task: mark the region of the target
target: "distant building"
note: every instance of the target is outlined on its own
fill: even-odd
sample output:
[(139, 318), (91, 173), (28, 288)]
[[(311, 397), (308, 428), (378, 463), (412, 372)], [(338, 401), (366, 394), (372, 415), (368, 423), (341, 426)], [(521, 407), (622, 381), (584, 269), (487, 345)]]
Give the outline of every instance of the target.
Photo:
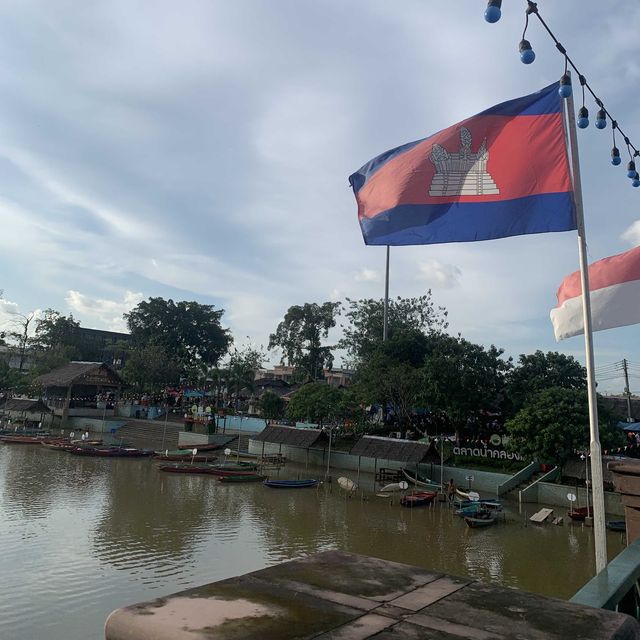
[[(295, 381), (295, 368), (290, 366), (282, 365), (275, 365), (272, 369), (260, 370), (256, 372), (256, 380), (262, 379), (275, 380), (279, 380), (291, 384)], [(345, 387), (349, 385), (354, 372), (346, 369), (337, 369), (324, 369), (324, 379), (330, 385), (336, 387)]]
[[(5, 360), (11, 369), (20, 369), (20, 354), (18, 348), (14, 346), (0, 345), (0, 359)], [(33, 365), (33, 358), (29, 348), (25, 352), (22, 367), (23, 371), (30, 369)]]
[(78, 341), (78, 345), (81, 352), (81, 356), (84, 361), (99, 362), (107, 363), (116, 369), (121, 369), (125, 363), (125, 351), (122, 346), (131, 344), (131, 334), (125, 333), (80, 327), (77, 329)]

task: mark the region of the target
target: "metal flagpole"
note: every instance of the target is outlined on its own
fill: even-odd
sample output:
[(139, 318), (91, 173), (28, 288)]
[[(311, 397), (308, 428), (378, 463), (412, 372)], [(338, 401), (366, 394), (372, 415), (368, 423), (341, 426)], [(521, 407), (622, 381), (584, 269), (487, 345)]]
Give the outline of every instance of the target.
[(383, 341), (386, 341), (388, 338), (388, 318), (389, 296), (389, 267), (390, 251), (390, 247), (388, 244), (386, 247), (386, 260), (385, 283), (384, 313), (383, 318)]
[(572, 173), (578, 233), (578, 242), (583, 304), (583, 317), (585, 344), (590, 430), (590, 444), (593, 514), (596, 572), (598, 573), (606, 568), (607, 558), (604, 495), (601, 449), (599, 437), (596, 386), (595, 380), (591, 310), (585, 229), (578, 148), (573, 93), (567, 99), (567, 107), (568, 129), (571, 153)]

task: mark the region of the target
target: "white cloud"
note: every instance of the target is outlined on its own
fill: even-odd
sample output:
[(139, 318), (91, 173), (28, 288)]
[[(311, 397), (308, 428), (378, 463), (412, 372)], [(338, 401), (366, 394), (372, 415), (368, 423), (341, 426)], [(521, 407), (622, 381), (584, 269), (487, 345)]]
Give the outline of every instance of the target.
[(632, 246), (636, 246), (640, 245), (640, 220), (637, 220), (629, 226), (622, 234), (621, 238)]
[(445, 264), (435, 258), (418, 263), (418, 272), (416, 279), (424, 282), (432, 287), (451, 288), (459, 284), (462, 272), (457, 266), (449, 264)]
[(372, 269), (362, 268), (356, 274), (354, 279), (358, 282), (380, 282), (381, 278), (381, 274), (377, 271)]
[(143, 294), (126, 291), (121, 301), (95, 298), (70, 289), (65, 299), (69, 307), (80, 319), (83, 326), (87, 320), (97, 322), (105, 328), (115, 331), (126, 331), (126, 323), (122, 316), (143, 300)]

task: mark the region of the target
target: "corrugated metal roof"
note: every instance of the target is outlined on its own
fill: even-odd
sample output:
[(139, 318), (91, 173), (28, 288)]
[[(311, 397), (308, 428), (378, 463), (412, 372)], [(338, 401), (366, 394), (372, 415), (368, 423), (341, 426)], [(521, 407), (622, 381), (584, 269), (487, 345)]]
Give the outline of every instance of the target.
[[(110, 383), (116, 386), (123, 384), (123, 381), (117, 372), (108, 365), (100, 362), (71, 362), (48, 373), (35, 378), (34, 383), (43, 387), (51, 387), (53, 386), (64, 387), (74, 383), (82, 383), (82, 378), (103, 368), (107, 370), (108, 376)], [(108, 382), (106, 386), (110, 386)]]
[(253, 440), (299, 447), (304, 448), (309, 448), (314, 446), (321, 440), (328, 439), (322, 430), (316, 429), (299, 428), (283, 426), (269, 425), (261, 432), (255, 436), (251, 436)]
[(420, 442), (407, 440), (374, 436), (363, 436), (354, 446), (350, 453), (355, 455), (372, 458), (397, 461), (411, 463), (419, 463), (425, 460), (429, 451), (429, 445)]
[(45, 413), (50, 413), (51, 409), (40, 399), (7, 399), (4, 403), (0, 404), (0, 410), (7, 411), (17, 411)]

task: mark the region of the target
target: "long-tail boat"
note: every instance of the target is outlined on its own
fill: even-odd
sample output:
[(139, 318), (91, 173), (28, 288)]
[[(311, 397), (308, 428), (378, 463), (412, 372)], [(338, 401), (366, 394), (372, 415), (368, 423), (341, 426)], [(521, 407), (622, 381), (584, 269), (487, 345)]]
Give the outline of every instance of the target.
[(303, 479), (301, 480), (265, 480), (263, 483), (264, 486), (271, 488), (302, 488), (315, 487), (318, 483), (318, 479)]
[(127, 457), (131, 458), (136, 457), (148, 457), (153, 454), (153, 450), (139, 449), (131, 447), (108, 447), (86, 446), (75, 446), (68, 451), (73, 455), (96, 457)]
[(246, 474), (244, 475), (218, 476), (218, 480), (221, 482), (226, 483), (236, 483), (255, 482), (267, 480), (267, 476), (256, 474)]
[(400, 500), (400, 504), (401, 506), (410, 508), (424, 506), (431, 504), (437, 496), (437, 492), (433, 491), (428, 492), (415, 492), (403, 496)]

